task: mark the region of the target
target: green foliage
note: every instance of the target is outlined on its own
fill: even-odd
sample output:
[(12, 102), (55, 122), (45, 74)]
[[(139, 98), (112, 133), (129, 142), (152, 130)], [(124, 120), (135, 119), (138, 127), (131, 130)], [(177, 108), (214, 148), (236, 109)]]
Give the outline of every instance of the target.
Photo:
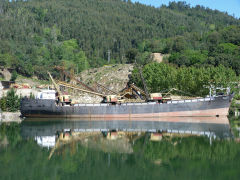
[(152, 56), (150, 52), (146, 52), (142, 53), (139, 53), (136, 58), (136, 60), (137, 64), (144, 65), (152, 62), (153, 60)]
[(209, 140), (209, 139), (201, 137), (191, 137), (187, 138), (176, 138), (172, 139), (169, 141), (165, 140), (161, 142), (158, 143), (150, 142), (145, 149), (145, 158), (150, 159), (152, 160), (161, 158), (162, 159), (166, 161), (181, 157), (181, 159), (209, 160), (213, 161), (217, 161), (221, 160), (223, 161), (234, 160), (239, 154), (240, 148), (239, 144), (235, 143), (232, 141), (221, 140), (217, 141), (213, 141), (213, 143), (210, 147)]
[[(107, 51), (111, 49), (111, 63), (125, 63), (124, 57), (127, 57), (129, 63), (135, 62), (136, 52), (131, 55), (128, 50), (133, 48), (142, 53), (147, 52), (178, 53), (188, 50), (193, 50), (204, 54), (204, 50), (209, 51), (208, 56), (208, 63), (217, 66), (222, 60), (216, 59), (219, 63), (215, 63), (215, 55), (211, 54), (220, 43), (231, 43), (238, 46), (240, 45), (239, 25), (240, 21), (233, 17), (215, 10), (215, 11), (199, 6), (192, 8), (182, 2), (177, 3), (173, 2), (166, 6), (160, 8), (156, 8), (129, 1), (115, 0), (33, 0), (29, 1), (1, 1), (0, 8), (0, 35), (1, 39), (0, 44), (0, 65), (14, 67), (18, 74), (29, 76), (35, 75), (42, 79), (47, 79), (46, 71), (53, 71), (53, 67), (60, 64), (61, 62), (65, 62), (69, 68), (74, 67), (79, 72), (90, 67), (98, 67), (107, 63)], [(228, 62), (225, 67), (233, 67), (234, 70), (239, 73), (239, 65), (235, 54), (230, 62), (227, 55), (222, 59)], [(141, 57), (139, 61), (145, 63), (144, 57)], [(178, 61), (177, 64), (182, 65)]]
[(15, 81), (17, 78), (17, 72), (14, 70), (12, 73), (10, 81)]
[(17, 60), (15, 56), (14, 58), (14, 56), (7, 53), (3, 54), (0, 54), (0, 66), (11, 67), (15, 67), (15, 64)]
[[(175, 39), (169, 39), (170, 43), (169, 46), (171, 47), (166, 47), (165, 52), (171, 52), (171, 56), (169, 58), (169, 62), (176, 64), (179, 66), (196, 66), (198, 67), (204, 65), (210, 65), (217, 66), (222, 65), (226, 67), (231, 68), (239, 75), (240, 73), (240, 64), (239, 57), (240, 59), (239, 37), (236, 36), (239, 34), (240, 26), (230, 26), (229, 28), (225, 28), (221, 30), (210, 32), (202, 35), (200, 38), (198, 34), (191, 33), (182, 37), (182, 39), (185, 39), (185, 45), (180, 44), (180, 47), (185, 47), (185, 51), (183, 48), (176, 48), (176, 43), (179, 44)], [(229, 37), (228, 34), (231, 34), (234, 38)]]
[(184, 37), (180, 36), (176, 38), (175, 38), (172, 49), (174, 50), (172, 51), (180, 52), (184, 50), (187, 46), (187, 43)]
[(137, 54), (138, 54), (138, 50), (134, 48), (130, 49), (126, 52), (127, 63), (135, 63)]
[(11, 147), (15, 147), (16, 146), (18, 142), (22, 140), (20, 133), (20, 125), (18, 123), (14, 123), (8, 124), (4, 123), (0, 125), (0, 141), (5, 137), (7, 137), (7, 141), (8, 141)]
[(216, 52), (230, 54), (237, 54), (239, 50), (240, 50), (238, 46), (231, 43), (222, 43), (218, 45), (216, 49)]
[(239, 100), (240, 100), (240, 94), (235, 94), (234, 97), (234, 99)]
[(0, 107), (3, 111), (14, 112), (19, 110), (20, 108), (20, 98), (16, 93), (14, 89), (12, 89), (8, 91), (6, 96), (5, 96), (0, 99)]
[(76, 58), (74, 62), (75, 62), (75, 66), (77, 66), (77, 72), (80, 72), (89, 68), (90, 66), (90, 65), (86, 56), (85, 57), (85, 53), (83, 51), (79, 51), (76, 55)]
[(7, 111), (6, 98), (7, 97), (2, 97), (0, 100), (0, 109), (3, 111)]
[(61, 54), (60, 56), (65, 68), (69, 69), (73, 69), (77, 71), (78, 72), (80, 72), (89, 68), (90, 66), (87, 57), (86, 57), (84, 52), (80, 49), (77, 43), (76, 39), (70, 39), (72, 40), (63, 41), (59, 48), (61, 49)]
[[(229, 87), (234, 88), (234, 84), (231, 82), (235, 82), (237, 79), (236, 73), (232, 69), (226, 68), (221, 65), (217, 67), (203, 67), (199, 68), (195, 67), (188, 67), (190, 68), (185, 67), (177, 68), (171, 65), (162, 63), (151, 63), (144, 66), (143, 71), (143, 75), (145, 79), (147, 85), (150, 92), (162, 92), (168, 90), (172, 88), (176, 88), (187, 93), (198, 96), (204, 96), (209, 94), (209, 89), (210, 85), (216, 87), (220, 87), (225, 88)], [(139, 73), (136, 67), (133, 71), (131, 81), (135, 83), (138, 86), (143, 87)]]
[(186, 65), (184, 66), (201, 65), (206, 64), (207, 58), (208, 58), (207, 53), (206, 51), (203, 52), (195, 50), (186, 50), (180, 53), (178, 51), (177, 53), (173, 53), (169, 58), (169, 62), (172, 63), (177, 64), (179, 66)]

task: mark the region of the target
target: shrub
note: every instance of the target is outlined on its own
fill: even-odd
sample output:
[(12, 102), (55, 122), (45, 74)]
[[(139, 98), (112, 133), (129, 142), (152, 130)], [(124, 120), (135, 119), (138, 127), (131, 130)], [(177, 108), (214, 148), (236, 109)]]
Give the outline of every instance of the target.
[(3, 111), (7, 111), (6, 102), (6, 97), (4, 97), (0, 99), (0, 109)]
[(12, 89), (8, 91), (7, 96), (4, 97), (0, 99), (0, 107), (2, 110), (3, 111), (15, 112), (19, 110), (20, 108), (20, 98), (16, 93), (14, 90), (15, 89)]
[(17, 72), (16, 71), (12, 71), (14, 72), (12, 73), (10, 81), (15, 81), (17, 77)]

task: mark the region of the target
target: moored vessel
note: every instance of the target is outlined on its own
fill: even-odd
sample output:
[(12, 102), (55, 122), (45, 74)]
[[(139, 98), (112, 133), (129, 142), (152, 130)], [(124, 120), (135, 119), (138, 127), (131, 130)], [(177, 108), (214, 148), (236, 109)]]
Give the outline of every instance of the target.
[(57, 118), (61, 117), (66, 118), (101, 118), (110, 119), (115, 118), (119, 119), (140, 118), (150, 118), (173, 117), (214, 117), (227, 116), (229, 108), (232, 95), (222, 96), (192, 99), (188, 100), (171, 100), (164, 103), (153, 102), (137, 103), (129, 103), (113, 104), (109, 103), (87, 104), (61, 105), (57, 104), (56, 100), (52, 99), (37, 99), (23, 98), (21, 102), (21, 113), (23, 117), (53, 118)]

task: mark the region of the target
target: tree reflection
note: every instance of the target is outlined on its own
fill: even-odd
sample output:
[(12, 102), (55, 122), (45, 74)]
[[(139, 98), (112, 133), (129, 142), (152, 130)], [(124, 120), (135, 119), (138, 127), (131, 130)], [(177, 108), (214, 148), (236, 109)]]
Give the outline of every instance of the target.
[(21, 139), (20, 130), (21, 128), (19, 124), (2, 124), (0, 127), (0, 137), (1, 143), (6, 136), (9, 144), (0, 150), (0, 179), (113, 179), (172, 179), (228, 179), (229, 176), (233, 179), (239, 179), (240, 175), (239, 170), (240, 166), (239, 162), (240, 158), (240, 144), (230, 140), (216, 140), (210, 145), (208, 138), (202, 137), (173, 137), (163, 136), (162, 140), (157, 142), (149, 141), (149, 133), (143, 136), (130, 142), (133, 149), (132, 153), (112, 151), (104, 151), (104, 149), (96, 148), (97, 143), (99, 147), (101, 139), (95, 138), (88, 138), (88, 142), (74, 141), (63, 145), (55, 153), (49, 161), (48, 157), (51, 150), (40, 146), (37, 143), (33, 138)]

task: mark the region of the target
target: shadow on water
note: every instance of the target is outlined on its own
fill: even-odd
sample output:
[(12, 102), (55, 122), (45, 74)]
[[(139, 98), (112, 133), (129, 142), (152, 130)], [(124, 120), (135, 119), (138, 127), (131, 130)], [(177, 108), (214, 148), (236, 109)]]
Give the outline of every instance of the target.
[[(189, 130), (190, 125), (168, 124), (161, 122), (155, 122), (141, 121), (143, 122), (127, 121), (89, 121), (84, 120), (78, 121), (74, 120), (70, 121), (65, 119), (50, 121), (38, 121), (29, 120), (23, 121), (21, 125), (13, 123), (9, 125), (3, 124), (0, 127), (0, 179), (105, 179), (179, 179), (240, 179), (240, 144), (228, 139), (221, 139), (217, 138), (211, 141), (207, 136), (191, 136), (181, 133)], [(174, 136), (166, 130), (168, 128), (175, 129), (181, 127), (180, 132), (172, 132), (179, 136)], [(51, 140), (54, 140), (53, 146), (44, 145), (45, 142), (51, 144)], [(209, 131), (209, 124), (206, 124), (206, 128), (200, 129), (200, 132), (206, 129)], [(230, 129), (224, 126), (219, 133)], [(214, 133), (218, 132), (210, 129)], [(44, 136), (49, 138), (44, 140)]]

